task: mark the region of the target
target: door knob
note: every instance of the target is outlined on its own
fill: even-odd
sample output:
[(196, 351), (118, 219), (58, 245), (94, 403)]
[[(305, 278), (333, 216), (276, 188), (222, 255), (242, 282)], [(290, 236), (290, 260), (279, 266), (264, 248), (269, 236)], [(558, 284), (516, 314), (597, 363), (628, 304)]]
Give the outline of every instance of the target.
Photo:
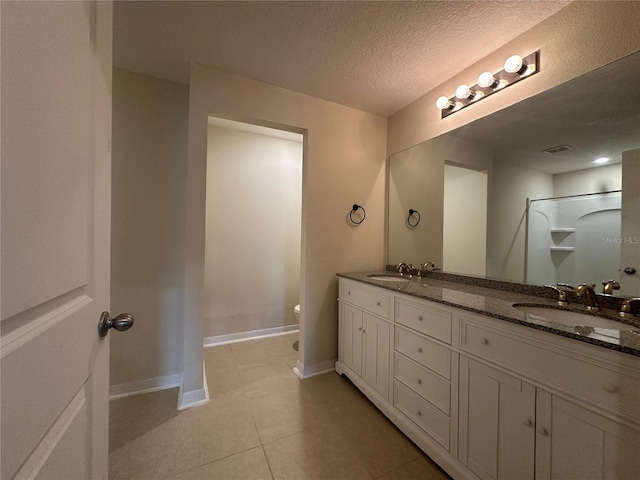
[(99, 337), (105, 337), (111, 327), (118, 331), (125, 331), (132, 327), (134, 322), (134, 317), (128, 313), (121, 314), (112, 319), (108, 311), (104, 311), (101, 315), (98, 327)]

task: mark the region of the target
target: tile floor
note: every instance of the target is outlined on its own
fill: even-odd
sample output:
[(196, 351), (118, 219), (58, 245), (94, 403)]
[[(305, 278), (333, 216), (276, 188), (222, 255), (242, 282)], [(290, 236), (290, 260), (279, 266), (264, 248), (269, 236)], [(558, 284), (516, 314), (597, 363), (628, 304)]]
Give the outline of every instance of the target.
[(292, 371), (298, 355), (291, 346), (298, 336), (290, 334), (205, 349), (206, 372), (211, 400), (208, 405), (177, 412), (177, 388), (114, 400), (110, 404), (110, 480), (169, 478), (179, 480), (214, 479), (349, 479), (371, 479), (390, 480), (411, 479), (442, 480), (450, 478), (402, 434), (345, 378), (329, 373), (300, 381)]

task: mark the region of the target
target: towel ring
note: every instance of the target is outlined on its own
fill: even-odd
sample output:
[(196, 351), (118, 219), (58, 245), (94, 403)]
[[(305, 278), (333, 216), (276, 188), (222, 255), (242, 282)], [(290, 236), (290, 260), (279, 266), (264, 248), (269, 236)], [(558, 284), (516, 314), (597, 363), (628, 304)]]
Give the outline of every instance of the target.
[[(361, 224), (364, 220), (366, 216), (366, 212), (364, 208), (360, 205), (356, 204), (353, 204), (352, 208), (349, 214), (349, 218), (352, 223), (357, 225)], [(362, 219), (359, 221), (355, 221), (353, 218), (353, 213), (359, 211), (357, 210), (362, 209), (363, 213), (362, 215)]]
[[(409, 209), (409, 214), (407, 218), (407, 223), (410, 228), (415, 228), (420, 222), (420, 218), (421, 220), (420, 214), (417, 210), (411, 209)], [(417, 220), (413, 224), (411, 220), (414, 215), (417, 215)]]

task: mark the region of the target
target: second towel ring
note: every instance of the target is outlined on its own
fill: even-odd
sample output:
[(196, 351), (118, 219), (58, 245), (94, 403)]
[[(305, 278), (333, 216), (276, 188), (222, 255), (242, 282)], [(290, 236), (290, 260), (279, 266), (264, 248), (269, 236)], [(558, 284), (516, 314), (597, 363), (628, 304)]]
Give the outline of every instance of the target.
[[(407, 223), (409, 227), (414, 228), (420, 223), (420, 218), (421, 220), (420, 214), (417, 210), (411, 209), (409, 209), (409, 214), (407, 218)], [(417, 220), (413, 224), (411, 220), (413, 216), (414, 216), (417, 215)]]
[[(360, 224), (364, 221), (366, 217), (366, 213), (365, 209), (361, 205), (355, 204), (353, 204), (352, 209), (349, 214), (349, 218), (352, 223), (356, 225)], [(363, 215), (362, 213), (362, 217), (359, 221), (355, 221), (353, 218), (353, 214), (359, 210), (360, 209), (362, 209)]]

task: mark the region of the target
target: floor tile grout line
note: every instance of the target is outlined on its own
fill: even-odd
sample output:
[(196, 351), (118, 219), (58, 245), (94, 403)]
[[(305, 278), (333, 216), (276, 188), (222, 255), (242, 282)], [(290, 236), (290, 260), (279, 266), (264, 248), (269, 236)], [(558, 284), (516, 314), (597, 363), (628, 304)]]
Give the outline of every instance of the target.
[(271, 478), (273, 480), (275, 479), (271, 465), (270, 461), (264, 448), (264, 444), (261, 446), (265, 460), (267, 464)]
[(224, 456), (223, 457), (206, 462), (178, 471), (166, 476), (160, 477), (163, 479), (169, 479), (190, 471), (227, 459), (231, 458), (235, 456), (243, 454), (255, 449), (261, 448), (261, 445), (257, 445), (238, 452)]

